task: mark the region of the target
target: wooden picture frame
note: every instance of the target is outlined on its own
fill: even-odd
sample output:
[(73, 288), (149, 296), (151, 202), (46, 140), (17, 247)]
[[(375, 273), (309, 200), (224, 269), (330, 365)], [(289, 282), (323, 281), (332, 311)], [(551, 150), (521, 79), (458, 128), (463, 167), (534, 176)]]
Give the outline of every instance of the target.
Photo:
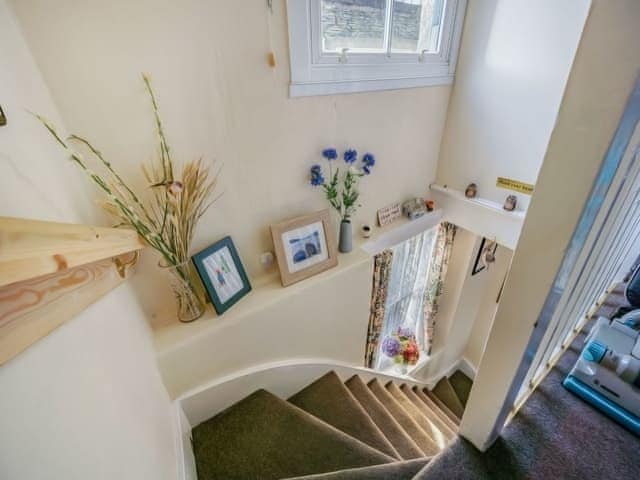
[(237, 251), (230, 236), (228, 236), (192, 256), (192, 260), (216, 312), (221, 315), (243, 297), (251, 291), (251, 286)]
[(295, 218), (270, 226), (278, 265), (283, 286), (287, 286), (305, 279), (338, 265), (336, 237), (332, 224), (329, 210), (324, 210)]

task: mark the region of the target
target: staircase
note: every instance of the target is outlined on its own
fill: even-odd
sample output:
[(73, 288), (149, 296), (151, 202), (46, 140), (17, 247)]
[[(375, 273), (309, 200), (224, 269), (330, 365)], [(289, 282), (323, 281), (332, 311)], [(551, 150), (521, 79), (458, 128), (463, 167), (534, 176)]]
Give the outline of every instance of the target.
[(441, 380), (432, 391), (405, 384), (383, 383), (375, 378), (367, 384), (356, 374), (343, 383), (333, 370), (292, 396), (286, 401), (264, 390), (256, 391), (192, 430), (192, 439), (199, 480), (302, 479), (346, 479), (393, 480), (412, 479), (424, 474), (431, 458), (444, 449), (454, 440), (472, 381), (459, 371)]

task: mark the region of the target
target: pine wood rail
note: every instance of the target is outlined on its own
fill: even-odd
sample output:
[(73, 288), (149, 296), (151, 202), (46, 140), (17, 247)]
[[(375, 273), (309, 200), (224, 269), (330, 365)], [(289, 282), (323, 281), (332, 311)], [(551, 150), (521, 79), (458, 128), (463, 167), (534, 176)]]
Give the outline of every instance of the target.
[(74, 316), (124, 281), (131, 273), (131, 267), (137, 259), (138, 251), (145, 246), (136, 232), (129, 230), (0, 217), (0, 366)]
[(5, 217), (0, 217), (0, 287), (16, 282), (33, 278), (138, 250), (145, 246), (136, 232), (131, 230), (58, 223)]

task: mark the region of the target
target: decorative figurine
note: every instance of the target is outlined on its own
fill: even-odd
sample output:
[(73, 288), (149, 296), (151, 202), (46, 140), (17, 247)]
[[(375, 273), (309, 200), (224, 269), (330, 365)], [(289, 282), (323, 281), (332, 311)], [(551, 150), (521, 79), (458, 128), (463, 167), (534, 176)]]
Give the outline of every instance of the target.
[(477, 185), (474, 183), (470, 183), (466, 188), (465, 192), (465, 196), (468, 198), (475, 198), (477, 194)]
[(363, 224), (361, 228), (362, 237), (365, 238), (369, 238), (371, 235), (372, 228), (367, 224)]
[(403, 203), (402, 207), (402, 211), (409, 219), (413, 220), (418, 218), (424, 215), (427, 211), (424, 199), (420, 197), (416, 198)]
[(509, 195), (505, 200), (504, 207), (503, 205), (504, 210), (508, 211), (512, 211), (515, 210), (517, 203), (517, 197), (514, 195)]
[(432, 211), (435, 209), (435, 202), (432, 200), (426, 200), (425, 203), (425, 205), (427, 209), (427, 211), (431, 212)]

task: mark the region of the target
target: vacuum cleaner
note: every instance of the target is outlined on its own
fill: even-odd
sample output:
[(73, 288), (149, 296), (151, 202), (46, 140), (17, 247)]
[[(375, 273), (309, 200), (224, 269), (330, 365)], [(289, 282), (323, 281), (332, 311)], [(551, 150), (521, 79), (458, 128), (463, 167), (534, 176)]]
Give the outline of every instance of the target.
[(625, 290), (625, 295), (631, 306), (622, 308), (610, 319), (603, 317), (598, 318), (585, 340), (585, 347), (573, 368), (563, 382), (564, 387), (598, 409), (640, 437), (640, 265), (635, 270)]

